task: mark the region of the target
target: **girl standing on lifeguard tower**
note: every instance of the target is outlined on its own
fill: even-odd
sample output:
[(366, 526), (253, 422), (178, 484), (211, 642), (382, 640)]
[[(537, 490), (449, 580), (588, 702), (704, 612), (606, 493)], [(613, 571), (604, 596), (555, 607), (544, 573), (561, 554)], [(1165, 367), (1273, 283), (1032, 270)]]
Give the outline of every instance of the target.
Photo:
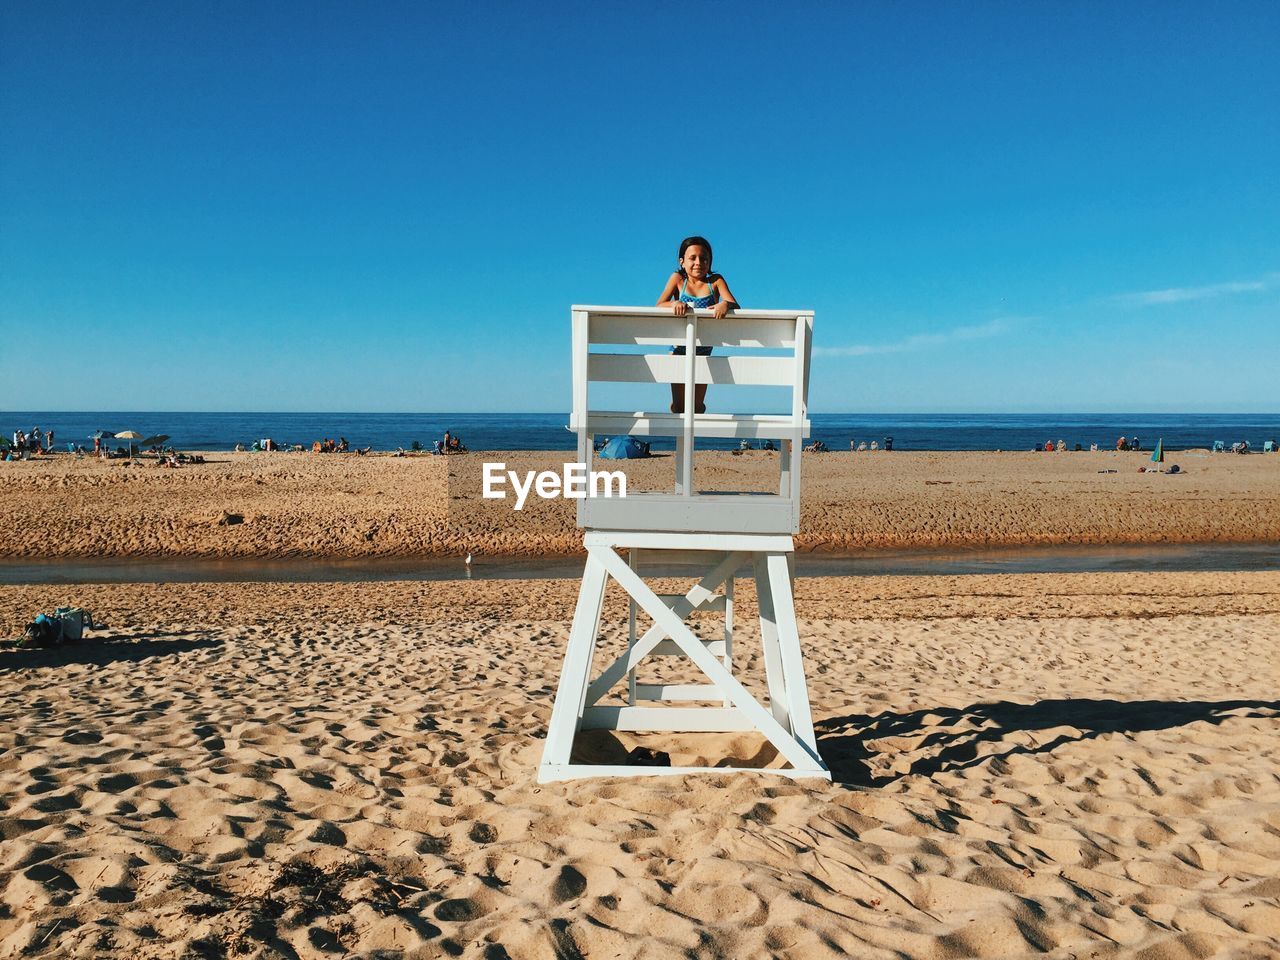
[[(679, 247), (677, 270), (670, 275), (656, 306), (670, 305), (675, 316), (684, 316), (690, 307), (697, 309), (711, 309), (714, 317), (723, 318), (729, 310), (739, 307), (722, 276), (711, 272), (712, 248), (710, 242), (699, 236), (684, 238)], [(671, 413), (684, 413), (684, 386), (672, 383)], [(695, 386), (695, 413), (705, 413), (706, 383)], [(705, 356), (711, 353), (711, 347), (696, 347), (697, 356)], [(685, 355), (685, 346), (675, 346), (672, 351), (675, 355)]]

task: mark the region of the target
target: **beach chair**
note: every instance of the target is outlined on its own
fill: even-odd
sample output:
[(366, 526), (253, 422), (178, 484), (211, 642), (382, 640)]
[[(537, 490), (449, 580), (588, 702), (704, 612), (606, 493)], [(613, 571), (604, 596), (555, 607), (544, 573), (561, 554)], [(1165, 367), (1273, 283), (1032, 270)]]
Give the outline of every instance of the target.
[(1212, 446), (1212, 452), (1219, 453), (1226, 452), (1226, 446), (1225, 441), (1215, 440)]
[[(737, 311), (719, 320), (703, 309), (679, 318), (661, 307), (572, 307), (573, 397), (570, 427), (577, 435), (578, 459), (591, 474), (595, 435), (673, 436), (676, 445), (674, 486), (670, 492), (607, 496), (591, 484), (577, 508), (587, 559), (538, 774), (539, 782), (594, 776), (750, 772), (831, 779), (816, 747), (793, 600), (794, 536), (799, 527), (801, 450), (808, 432), (807, 391), (813, 313), (806, 311)], [(573, 762), (572, 753), (577, 732), (588, 729), (685, 732), (758, 731), (791, 766), (785, 768), (636, 766)], [(780, 443), (778, 493), (697, 490), (694, 469), (695, 440), (709, 437), (734, 440), (771, 440)], [(759, 703), (733, 674), (733, 577), (747, 567), (756, 581), (768, 705)], [(790, 412), (783, 414), (695, 414), (695, 384), (774, 386), (790, 390)], [(590, 385), (598, 383), (683, 384), (685, 402), (682, 414), (597, 410), (590, 405)], [(627, 650), (592, 679), (604, 594), (609, 578), (624, 588), (630, 597)], [(653, 555), (697, 563), (705, 573), (686, 594), (658, 594), (639, 573), (644, 558)], [(702, 670), (707, 684), (639, 684), (635, 670), (653, 655), (682, 656)], [(702, 640), (685, 621), (695, 610), (725, 613), (724, 638)], [(623, 705), (600, 704), (625, 677), (629, 683)], [(696, 356), (696, 347), (735, 348), (739, 356)], [(650, 353), (595, 352), (594, 347), (650, 348)], [(639, 636), (635, 618), (643, 610), (653, 624)], [(684, 344), (685, 356), (667, 354), (670, 344)]]
[(1269, 440), (1264, 442), (1263, 447), (1263, 453), (1270, 453), (1275, 452), (1276, 448), (1275, 441)]

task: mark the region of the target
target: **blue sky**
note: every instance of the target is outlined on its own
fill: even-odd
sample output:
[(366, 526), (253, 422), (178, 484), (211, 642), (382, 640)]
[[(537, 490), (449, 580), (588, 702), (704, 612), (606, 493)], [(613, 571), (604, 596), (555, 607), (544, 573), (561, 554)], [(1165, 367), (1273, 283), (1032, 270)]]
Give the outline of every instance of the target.
[(0, 6), (0, 325), (7, 356), (48, 359), (48, 367), (0, 378), (0, 409), (552, 411), (568, 407), (568, 305), (653, 302), (684, 234), (703, 233), (743, 305), (817, 310), (811, 405), (817, 411), (1276, 411), (1280, 339), (1280, 4), (1237, 4), (697, 4), (228, 4), (8, 2)]

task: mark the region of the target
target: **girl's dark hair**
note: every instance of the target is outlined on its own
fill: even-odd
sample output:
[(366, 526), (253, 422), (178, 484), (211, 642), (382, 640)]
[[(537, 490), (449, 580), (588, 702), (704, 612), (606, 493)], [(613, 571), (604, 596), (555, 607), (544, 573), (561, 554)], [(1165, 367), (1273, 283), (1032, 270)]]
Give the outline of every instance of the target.
[[(678, 254), (678, 262), (682, 261), (685, 254), (688, 248), (695, 245), (704, 247), (707, 253), (708, 261), (708, 274), (711, 275), (711, 264), (713, 257), (712, 247), (709, 241), (700, 236), (692, 236), (684, 239), (680, 244)], [(681, 265), (678, 269), (678, 271), (682, 277), (687, 277), (686, 271)]]

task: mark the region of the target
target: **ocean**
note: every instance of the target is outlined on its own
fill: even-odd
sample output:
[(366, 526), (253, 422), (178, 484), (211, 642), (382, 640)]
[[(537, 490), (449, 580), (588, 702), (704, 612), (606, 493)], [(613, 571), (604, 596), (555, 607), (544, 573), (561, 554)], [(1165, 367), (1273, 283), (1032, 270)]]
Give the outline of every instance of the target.
[[(427, 449), (447, 430), (460, 436), (470, 450), (573, 450), (575, 437), (565, 429), (567, 413), (502, 414), (468, 413), (310, 413), (94, 412), (0, 411), (0, 427), (9, 438), (15, 429), (53, 429), (59, 446), (73, 440), (91, 445), (90, 436), (99, 429), (113, 433), (134, 430), (147, 437), (166, 433), (174, 447), (191, 450), (227, 450), (268, 436), (282, 445), (345, 437), (353, 447), (371, 446), (376, 450), (410, 449), (415, 440)], [(835, 449), (848, 449), (850, 440), (883, 442), (891, 436), (894, 450), (1028, 450), (1049, 440), (1112, 448), (1119, 436), (1138, 436), (1147, 450), (1162, 438), (1167, 450), (1211, 446), (1216, 439), (1229, 445), (1246, 439), (1255, 450), (1262, 450), (1263, 441), (1280, 438), (1280, 414), (814, 414), (812, 435)], [(737, 446), (733, 441), (698, 441), (707, 448)], [(654, 449), (671, 449), (673, 442), (658, 437)]]

